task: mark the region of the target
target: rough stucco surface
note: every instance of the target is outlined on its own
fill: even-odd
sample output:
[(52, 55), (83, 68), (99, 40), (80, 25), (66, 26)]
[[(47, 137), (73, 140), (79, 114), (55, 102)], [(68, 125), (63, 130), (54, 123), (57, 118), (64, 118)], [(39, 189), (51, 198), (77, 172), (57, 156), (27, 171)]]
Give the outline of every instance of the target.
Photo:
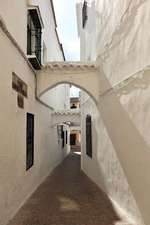
[[(150, 47), (149, 43), (150, 37), (149, 23), (150, 19), (150, 2), (147, 0), (135, 0), (131, 1), (127, 0), (124, 1), (120, 0), (115, 1), (111, 0), (105, 1), (101, 0), (89, 1), (88, 8), (88, 18), (86, 26), (84, 30), (81, 27), (81, 23), (79, 26), (81, 41), (81, 58), (85, 60), (97, 60), (97, 63), (102, 66), (108, 81), (115, 89), (115, 96), (118, 96), (118, 103), (120, 100), (122, 110), (117, 109), (117, 104), (114, 112), (121, 120), (121, 116), (119, 113), (125, 109), (130, 119), (130, 129), (127, 125), (123, 127), (127, 129), (126, 135), (128, 133), (134, 141), (131, 142), (135, 144), (128, 149), (128, 157), (134, 154), (134, 149), (138, 148), (136, 139), (141, 137), (141, 144), (143, 140), (143, 145), (140, 146), (141, 150), (138, 155), (133, 156), (139, 161), (139, 173), (140, 171), (140, 166), (143, 170), (143, 175), (145, 178), (144, 171), (144, 161), (150, 158), (148, 154), (150, 141), (149, 140), (149, 116), (150, 112), (149, 105), (149, 95), (150, 91), (149, 86), (149, 71), (145, 72), (141, 72), (149, 65), (150, 60), (149, 55)], [(145, 205), (141, 211), (146, 224), (149, 224), (149, 205), (146, 199), (149, 193), (146, 184), (137, 197), (139, 206), (144, 201)], [(111, 118), (111, 113), (107, 112), (113, 107), (102, 103), (105, 108), (103, 112), (107, 114), (106, 118), (109, 118), (110, 126), (108, 124), (108, 122), (103, 120), (104, 124), (103, 131), (107, 127), (111, 127), (115, 125), (113, 118), (118, 119), (113, 115)], [(113, 127), (108, 133), (106, 140), (110, 137), (115, 151), (116, 145), (115, 141), (113, 142), (114, 136), (117, 140), (116, 134), (113, 135)], [(111, 93), (106, 93), (100, 98), (109, 104), (113, 98)], [(130, 168), (132, 175), (125, 178), (129, 181), (134, 180), (133, 174), (133, 167), (126, 162), (126, 171)], [(134, 214), (133, 210), (129, 209), (126, 204), (119, 200), (119, 204), (123, 205), (124, 209), (127, 210), (136, 217), (136, 209)], [(140, 179), (136, 183), (132, 188), (140, 187)], [(101, 139), (101, 135), (98, 136), (102, 146), (105, 139)], [(125, 144), (126, 136), (124, 141), (122, 137), (122, 146), (130, 146)], [(126, 82), (122, 81), (134, 75), (135, 75), (133, 79), (126, 80)], [(119, 120), (121, 124), (125, 124), (127, 122)], [(138, 172), (134, 174), (138, 179)], [(86, 167), (86, 171), (90, 174), (90, 172)], [(120, 192), (124, 186), (120, 186)], [(131, 197), (131, 202), (133, 198), (129, 195), (127, 199)], [(142, 157), (142, 151), (147, 151), (145, 152)], [(145, 168), (145, 175), (147, 172), (147, 168)], [(120, 126), (116, 121), (116, 126)], [(117, 145), (119, 142), (119, 135), (118, 137)], [(147, 183), (149, 182), (148, 175), (147, 178)], [(122, 177), (119, 181), (122, 182)], [(116, 193), (113, 198), (116, 198)], [(115, 85), (120, 84), (118, 87)]]
[(127, 111), (129, 116), (134, 124), (136, 129), (137, 129), (140, 134), (144, 139), (147, 145), (150, 146), (149, 132), (149, 128), (150, 108), (149, 100), (150, 92), (150, 84), (149, 71), (147, 72), (139, 72), (135, 78), (133, 80), (123, 87), (116, 90), (116, 92), (123, 108)]
[[(87, 97), (83, 94), (82, 101), (83, 101), (82, 110), (82, 141), (83, 139), (82, 148), (82, 168), (85, 173), (96, 183), (103, 189), (114, 202), (118, 204), (120, 208), (132, 218), (135, 223), (140, 225), (142, 224), (141, 217), (136, 205), (135, 201), (133, 197), (129, 186), (115, 151), (102, 120), (99, 114), (96, 106), (92, 99)], [(92, 161), (86, 154), (85, 131), (85, 118), (87, 114), (92, 115), (92, 134), (93, 154)], [(85, 102), (83, 99), (86, 99)]]
[[(84, 33), (85, 39), (85, 45), (88, 49), (85, 47), (85, 51), (88, 51), (85, 56), (87, 57), (93, 58), (95, 54), (95, 58), (99, 58), (103, 61), (106, 74), (111, 84), (115, 84), (121, 81), (142, 69), (150, 63), (149, 56), (150, 47), (149, 43), (150, 35), (149, 25), (150, 17), (149, 10), (150, 12), (150, 4), (148, 0), (136, 0), (132, 1), (128, 0), (124, 1), (120, 0), (115, 1), (111, 0), (105, 1), (88, 1), (93, 3), (89, 4), (88, 13), (88, 19), (86, 28), (86, 32)], [(94, 42), (94, 45), (90, 44)]]

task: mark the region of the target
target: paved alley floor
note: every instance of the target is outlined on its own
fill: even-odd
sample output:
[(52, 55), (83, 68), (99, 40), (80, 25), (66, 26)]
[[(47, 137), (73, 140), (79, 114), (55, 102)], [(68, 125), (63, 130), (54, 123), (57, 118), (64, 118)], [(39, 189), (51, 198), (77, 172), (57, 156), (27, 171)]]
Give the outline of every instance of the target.
[(80, 155), (73, 153), (71, 153), (63, 162), (61, 165), (59, 165), (29, 199), (26, 203), (20, 210), (14, 218), (8, 225), (119, 225), (125, 225), (128, 223), (121, 222), (119, 218), (113, 208), (110, 201), (104, 193), (93, 183), (89, 179), (80, 169)]

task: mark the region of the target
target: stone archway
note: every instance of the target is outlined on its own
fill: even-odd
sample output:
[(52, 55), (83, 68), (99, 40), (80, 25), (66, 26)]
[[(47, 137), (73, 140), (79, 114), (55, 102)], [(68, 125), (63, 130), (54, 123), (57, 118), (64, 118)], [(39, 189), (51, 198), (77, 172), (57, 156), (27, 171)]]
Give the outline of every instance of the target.
[(50, 63), (49, 63), (45, 66), (39, 71), (37, 73), (37, 96), (40, 97), (46, 92), (50, 89), (60, 84), (66, 83), (74, 85), (78, 87), (88, 93), (89, 95), (94, 101), (97, 105), (99, 98), (99, 82), (98, 69), (95, 63), (91, 63), (71, 62), (52, 62)]

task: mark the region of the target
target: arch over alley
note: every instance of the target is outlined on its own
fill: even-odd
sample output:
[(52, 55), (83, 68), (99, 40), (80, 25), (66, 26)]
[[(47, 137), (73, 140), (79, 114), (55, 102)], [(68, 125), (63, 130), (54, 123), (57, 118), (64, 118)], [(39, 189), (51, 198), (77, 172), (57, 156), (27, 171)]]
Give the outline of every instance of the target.
[[(64, 63), (59, 62), (57, 63), (50, 63), (43, 67), (41, 71), (38, 71), (37, 76), (37, 93), (38, 97), (42, 96), (45, 92), (61, 83), (69, 83), (74, 85), (80, 88), (89, 94), (95, 102), (97, 106), (98, 111), (104, 123), (108, 133), (110, 139), (112, 143), (120, 163), (126, 176), (126, 178), (130, 187), (139, 209), (147, 225), (150, 220), (149, 214), (150, 202), (149, 198), (144, 198), (141, 194), (141, 190), (148, 194), (145, 195), (148, 196), (150, 184), (149, 171), (144, 168), (149, 168), (150, 157), (149, 152), (149, 147), (145, 141), (135, 125), (132, 121), (128, 113), (124, 108), (119, 99), (117, 93), (117, 88), (112, 86), (102, 68), (98, 67), (93, 63), (88, 64), (75, 62), (75, 63), (70, 62)], [(145, 69), (143, 73), (149, 74), (149, 70)], [(125, 80), (119, 83), (123, 84)], [(131, 151), (131, 146), (135, 146), (133, 147)]]
[(89, 95), (95, 102), (97, 104), (99, 97), (99, 83), (98, 68), (94, 62), (92, 63), (72, 62), (52, 62), (47, 64), (41, 69), (41, 70), (37, 72), (37, 96), (40, 97), (46, 92), (50, 89), (51, 89), (60, 84), (66, 83), (74, 85), (78, 87), (88, 93)]

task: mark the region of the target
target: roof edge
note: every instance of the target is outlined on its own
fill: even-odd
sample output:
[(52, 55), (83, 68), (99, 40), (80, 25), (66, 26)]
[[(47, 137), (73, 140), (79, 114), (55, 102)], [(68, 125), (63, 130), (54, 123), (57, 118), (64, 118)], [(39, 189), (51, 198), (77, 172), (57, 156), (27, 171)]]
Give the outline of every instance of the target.
[(54, 18), (55, 27), (57, 27), (57, 24), (55, 11), (54, 7), (53, 0), (50, 0), (51, 5)]

